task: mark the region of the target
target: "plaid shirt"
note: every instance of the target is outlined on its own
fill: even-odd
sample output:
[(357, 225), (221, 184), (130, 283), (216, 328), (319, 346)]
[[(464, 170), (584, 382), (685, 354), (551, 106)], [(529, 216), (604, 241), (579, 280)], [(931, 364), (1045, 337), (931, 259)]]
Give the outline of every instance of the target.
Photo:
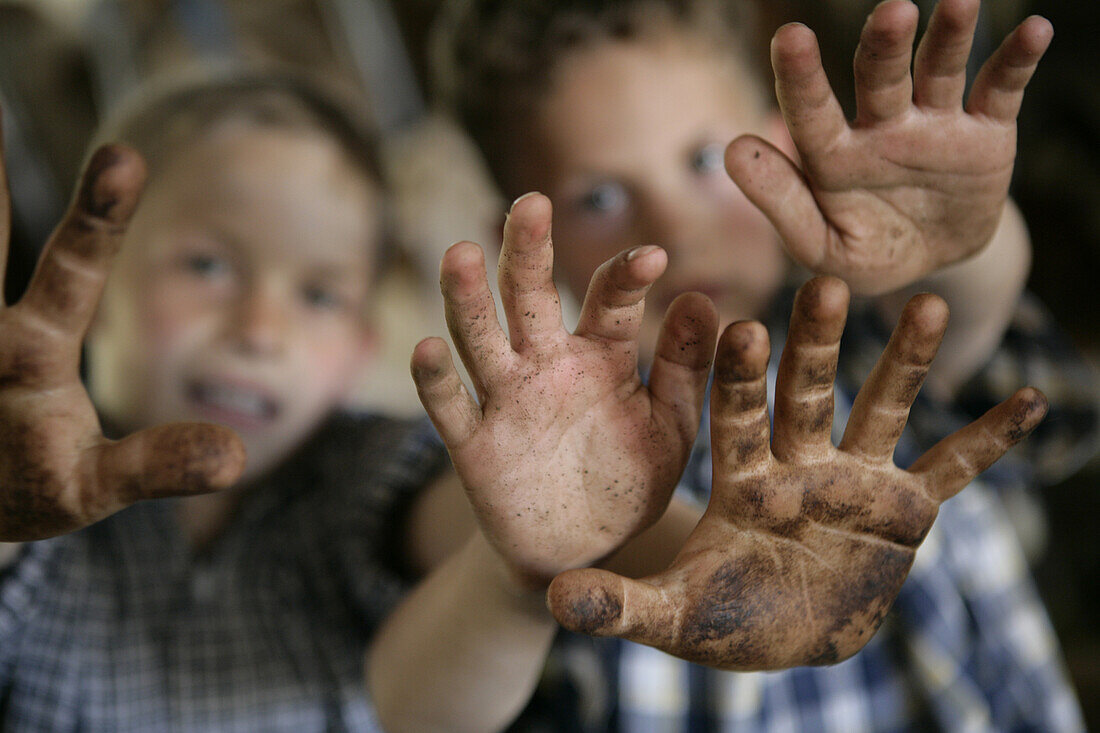
[[(901, 466), (913, 461), (919, 452), (1002, 399), (1026, 381), (1043, 389), (1052, 402), (1045, 428), (943, 506), (884, 625), (860, 653), (840, 664), (767, 673), (733, 673), (701, 668), (642, 645), (561, 634), (534, 701), (512, 730), (620, 730), (632, 733), (833, 731), (847, 733), (938, 729), (952, 731), (1081, 731), (1085, 726), (1067, 678), (1054, 634), (1028, 573), (1027, 565), (1000, 497), (1038, 485), (1080, 465), (1093, 449), (1097, 431), (1097, 387), (1093, 376), (1063, 340), (1037, 303), (1026, 301), (990, 368), (966, 388), (965, 411), (949, 412), (925, 401), (914, 405), (909, 428), (895, 456)], [(835, 424), (838, 440), (853, 396), (843, 386), (862, 384), (890, 335), (870, 313), (856, 312), (849, 319), (839, 366)], [(700, 436), (678, 493), (705, 504), (710, 485), (709, 416), (705, 416)], [(777, 350), (784, 340), (781, 329), (771, 328)], [(771, 369), (769, 393), (774, 394), (775, 369)], [(789, 299), (777, 311), (790, 313)], [(1051, 453), (1060, 460), (1040, 460)]]
[(172, 500), (141, 503), (75, 534), (25, 545), (18, 560), (0, 572), (0, 731), (333, 731), (378, 729), (365, 694), (363, 663), (368, 636), (405, 589), (393, 555), (395, 517), (441, 464), (444, 455), (428, 429), (379, 418), (334, 417), (274, 478), (249, 493), (229, 529), (205, 552), (195, 556), (174, 520)]

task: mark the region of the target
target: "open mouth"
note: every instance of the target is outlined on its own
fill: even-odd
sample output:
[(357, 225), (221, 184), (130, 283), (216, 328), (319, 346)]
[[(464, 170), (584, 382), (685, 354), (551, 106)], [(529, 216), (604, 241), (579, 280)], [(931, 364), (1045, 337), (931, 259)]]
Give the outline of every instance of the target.
[(188, 401), (208, 420), (241, 429), (254, 429), (263, 427), (275, 420), (279, 413), (279, 405), (266, 391), (252, 387), (232, 383), (208, 381), (196, 381), (189, 384), (186, 392)]

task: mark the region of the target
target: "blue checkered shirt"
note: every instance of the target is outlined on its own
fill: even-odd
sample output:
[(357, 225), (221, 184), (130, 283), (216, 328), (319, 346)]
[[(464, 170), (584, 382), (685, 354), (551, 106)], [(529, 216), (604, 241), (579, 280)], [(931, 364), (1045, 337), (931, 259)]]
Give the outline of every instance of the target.
[[(630, 733), (861, 731), (1083, 731), (1080, 709), (1068, 681), (1054, 633), (1034, 587), (1002, 497), (1041, 482), (1044, 464), (1054, 473), (1087, 456), (1096, 440), (1096, 381), (1063, 342), (1035, 331), (1023, 335), (1016, 323), (994, 363), (991, 371), (1010, 391), (1027, 379), (1053, 397), (1046, 435), (1032, 436), (1032, 445), (1007, 457), (943, 506), (884, 625), (861, 652), (840, 664), (767, 673), (733, 673), (701, 668), (641, 645), (562, 634), (556, 643), (538, 692), (513, 731), (626, 731)], [(842, 387), (862, 383), (889, 336), (869, 313), (853, 312), (846, 330), (839, 368), (834, 439), (842, 434), (852, 393)], [(900, 466), (911, 462), (921, 450), (974, 417), (923, 402), (915, 405), (910, 427), (895, 457)], [(705, 505), (711, 481), (708, 415), (705, 419), (678, 494)], [(979, 411), (1008, 395), (973, 383), (967, 395)], [(1027, 326), (1054, 329), (1032, 301), (1021, 308)], [(772, 325), (773, 345), (782, 346), (784, 331)], [(1043, 450), (1057, 454), (1062, 462), (1036, 460)], [(1077, 380), (1068, 384), (1052, 383), (1053, 376)], [(778, 310), (790, 313), (789, 299)], [(774, 394), (774, 367), (768, 391)]]
[(428, 429), (382, 418), (341, 416), (329, 422), (275, 477), (250, 491), (228, 529), (207, 551), (195, 556), (175, 522), (172, 499), (139, 504), (78, 533), (23, 546), (20, 558), (0, 571), (0, 731), (158, 731), (372, 731), (378, 729), (366, 697), (363, 670), (365, 646), (374, 627), (406, 589), (394, 552), (396, 517), (441, 464), (444, 455)]

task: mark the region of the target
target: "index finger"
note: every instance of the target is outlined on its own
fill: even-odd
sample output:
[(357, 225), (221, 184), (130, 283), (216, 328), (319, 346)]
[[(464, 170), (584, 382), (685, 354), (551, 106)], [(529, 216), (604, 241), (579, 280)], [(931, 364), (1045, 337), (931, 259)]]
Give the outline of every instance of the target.
[(814, 155), (826, 150), (849, 129), (841, 106), (835, 96), (824, 71), (815, 34), (807, 27), (797, 22), (780, 27), (773, 39), (771, 49), (772, 62), (776, 80), (776, 92), (780, 108), (792, 138), (802, 158), (808, 162)]
[(856, 84), (857, 124), (867, 124), (898, 117), (908, 110), (912, 101), (912, 81), (910, 73), (913, 40), (916, 32), (918, 11), (915, 5), (907, 0), (887, 0), (876, 7), (864, 26), (854, 60), (854, 68)]
[(136, 208), (145, 177), (144, 162), (135, 150), (121, 145), (109, 145), (100, 148), (94, 153), (85, 170), (75, 198), (61, 223), (47, 243), (19, 307), (36, 316), (48, 325), (76, 338), (82, 338), (94, 314), (114, 256), (118, 249), (130, 218)]

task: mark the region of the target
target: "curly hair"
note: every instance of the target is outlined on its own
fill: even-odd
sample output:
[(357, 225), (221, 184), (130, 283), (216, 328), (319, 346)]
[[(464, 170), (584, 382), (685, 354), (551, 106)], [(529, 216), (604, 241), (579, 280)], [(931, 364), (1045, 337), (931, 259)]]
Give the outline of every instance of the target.
[(498, 185), (507, 182), (507, 162), (540, 98), (547, 93), (557, 66), (570, 53), (607, 41), (628, 41), (660, 35), (670, 29), (683, 31), (711, 45), (719, 55), (726, 55), (762, 81), (757, 85), (763, 97), (770, 84), (764, 81), (767, 64), (767, 40), (761, 33), (763, 16), (770, 16), (768, 7), (754, 0), (453, 0), (444, 4), (434, 28), (430, 58), (435, 101), (456, 117), (483, 153)]

